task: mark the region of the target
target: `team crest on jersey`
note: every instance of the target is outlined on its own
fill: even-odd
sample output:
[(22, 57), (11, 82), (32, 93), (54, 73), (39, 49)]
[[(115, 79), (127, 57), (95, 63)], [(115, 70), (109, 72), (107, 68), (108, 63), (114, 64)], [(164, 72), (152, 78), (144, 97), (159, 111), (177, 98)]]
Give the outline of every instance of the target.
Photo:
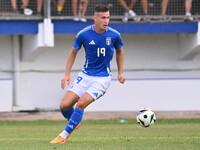
[(109, 45), (111, 44), (111, 37), (106, 37), (106, 44)]

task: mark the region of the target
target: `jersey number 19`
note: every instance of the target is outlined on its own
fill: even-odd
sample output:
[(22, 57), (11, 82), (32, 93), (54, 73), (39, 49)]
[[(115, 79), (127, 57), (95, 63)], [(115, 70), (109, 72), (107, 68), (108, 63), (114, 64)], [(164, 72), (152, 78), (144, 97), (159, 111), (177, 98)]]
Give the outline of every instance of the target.
[(102, 56), (105, 57), (106, 49), (104, 48), (97, 48), (97, 57), (100, 57), (100, 55), (104, 55)]

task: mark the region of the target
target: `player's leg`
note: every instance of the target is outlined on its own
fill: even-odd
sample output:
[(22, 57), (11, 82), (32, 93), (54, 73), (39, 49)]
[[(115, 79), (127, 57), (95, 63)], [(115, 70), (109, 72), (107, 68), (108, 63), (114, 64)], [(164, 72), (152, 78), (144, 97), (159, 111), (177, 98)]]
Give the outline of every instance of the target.
[[(60, 143), (65, 143), (66, 141), (70, 136), (73, 130), (74, 130), (79, 126), (81, 121), (82, 121), (83, 113), (84, 115), (84, 110), (88, 105), (94, 101), (93, 97), (91, 96), (87, 93), (85, 93), (79, 100), (73, 113), (66, 127), (63, 132), (61, 132), (59, 136), (58, 136), (50, 142), (51, 144)], [(72, 93), (74, 92), (69, 92)]]
[[(72, 92), (67, 92), (61, 103), (60, 107), (62, 111), (65, 111), (71, 108), (76, 101), (78, 100), (78, 102), (74, 111), (64, 131), (55, 139), (50, 142), (51, 143), (65, 143), (67, 138), (69, 138), (69, 137), (72, 132), (80, 123), (82, 119), (84, 113), (84, 109), (95, 100), (99, 98), (103, 95), (104, 95), (106, 91), (109, 86), (111, 81), (111, 77), (110, 76), (108, 77), (91, 77), (81, 72), (74, 81), (74, 82), (70, 89), (68, 90)], [(71, 99), (73, 96), (73, 103), (69, 103), (68, 99), (72, 100)], [(80, 96), (80, 100), (79, 98)]]
[(79, 73), (77, 77), (69, 88), (68, 90), (64, 96), (60, 104), (60, 108), (61, 112), (65, 118), (69, 120), (74, 111), (73, 105), (74, 107), (75, 103), (77, 103), (80, 97), (82, 97), (86, 90), (85, 87), (88, 87), (86, 86), (88, 82), (88, 81), (86, 77), (84, 77), (82, 73)]
[(65, 139), (66, 138), (69, 138), (69, 136), (67, 135), (71, 134), (74, 129), (81, 123), (84, 112), (84, 109), (90, 104), (94, 101), (94, 99), (90, 94), (86, 93), (79, 99), (73, 114), (72, 115), (65, 129), (65, 130), (68, 134), (63, 135)]
[[(77, 77), (74, 81), (71, 86), (66, 93), (63, 98), (60, 104), (61, 113), (62, 113), (64, 117), (70, 120), (71, 116), (74, 112), (73, 108), (72, 108), (77, 101), (78, 103), (79, 98), (83, 96), (86, 90), (85, 87), (87, 87), (86, 84), (89, 81), (82, 75), (84, 75), (83, 73), (79, 73)], [(54, 144), (55, 143), (65, 143), (66, 141), (66, 137), (71, 133), (69, 133), (64, 130), (60, 135), (50, 142), (50, 143)]]
[[(62, 113), (65, 118), (69, 120), (71, 116), (74, 112), (74, 107), (73, 109), (74, 104), (78, 101), (79, 97), (79, 96), (75, 94), (75, 93), (71, 91), (67, 91), (62, 100), (60, 104), (61, 113)], [(66, 140), (66, 136), (67, 136), (70, 134), (68, 133), (64, 130), (63, 132), (59, 134), (56, 138), (49, 142), (52, 144), (57, 143), (64, 143), (66, 142), (65, 138)]]
[(71, 91), (67, 91), (62, 100), (60, 104), (60, 110), (63, 116), (68, 120), (69, 120), (74, 111), (74, 108), (73, 107), (78, 100), (79, 98), (75, 93)]

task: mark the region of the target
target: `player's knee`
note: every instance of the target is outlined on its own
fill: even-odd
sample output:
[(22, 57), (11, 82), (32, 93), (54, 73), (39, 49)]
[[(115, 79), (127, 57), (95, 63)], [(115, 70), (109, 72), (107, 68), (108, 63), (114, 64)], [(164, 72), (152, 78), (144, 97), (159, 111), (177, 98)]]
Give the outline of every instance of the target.
[(61, 101), (60, 106), (60, 110), (63, 110), (64, 106)]
[(61, 102), (60, 105), (60, 110), (64, 111), (68, 109), (68, 107), (64, 104), (66, 103)]
[(83, 101), (79, 101), (76, 106), (76, 108), (78, 108), (84, 110), (87, 106)]

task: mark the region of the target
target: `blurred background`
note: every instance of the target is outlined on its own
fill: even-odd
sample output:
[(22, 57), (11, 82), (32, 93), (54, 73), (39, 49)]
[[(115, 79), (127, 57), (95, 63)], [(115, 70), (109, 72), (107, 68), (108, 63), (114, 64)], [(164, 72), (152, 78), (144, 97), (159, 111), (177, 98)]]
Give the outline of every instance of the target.
[[(84, 19), (92, 20), (93, 13), (93, 9), (96, 4), (102, 3), (108, 5), (110, 8), (111, 20), (115, 20), (119, 21), (125, 17), (125, 13), (131, 10), (135, 13), (130, 13), (128, 17), (132, 19), (132, 17), (137, 16), (142, 20), (157, 20), (164, 21), (174, 19), (179, 19), (198, 20), (200, 13), (199, 6), (200, 8), (200, 2), (197, 0), (69, 0), (71, 1), (63, 0), (48, 0), (49, 5), (48, 7), (45, 3), (46, 0), (0, 0), (0, 17), (3, 21), (4, 19), (9, 20), (40, 20), (45, 17), (46, 14), (50, 13), (52, 19), (61, 20), (75, 20), (79, 17), (86, 18)], [(88, 20), (82, 20), (84, 22)], [(188, 16), (193, 16), (189, 18)]]
[[(0, 112), (27, 111), (50, 111), (59, 110), (59, 105), (61, 100), (67, 89), (62, 90), (60, 86), (61, 80), (64, 75), (65, 68), (68, 54), (71, 49), (73, 42), (78, 31), (87, 26), (93, 24), (92, 19), (95, 5), (101, 3), (108, 5), (110, 8), (110, 26), (114, 28), (120, 32), (124, 43), (124, 74), (127, 80), (125, 84), (121, 85), (117, 80), (117, 65), (114, 57), (111, 65), (112, 71), (112, 83), (106, 94), (86, 109), (89, 112), (114, 112), (118, 111), (123, 112), (136, 111), (144, 107), (148, 107), (156, 111), (200, 111), (199, 93), (200, 85), (200, 35), (199, 30), (200, 8), (200, 0), (95, 0), (72, 0), (68, 1), (62, 0), (0, 0), (0, 104)], [(78, 54), (76, 61), (72, 69), (72, 80), (76, 77), (77, 73), (81, 71), (85, 60), (84, 48), (82, 48)]]

